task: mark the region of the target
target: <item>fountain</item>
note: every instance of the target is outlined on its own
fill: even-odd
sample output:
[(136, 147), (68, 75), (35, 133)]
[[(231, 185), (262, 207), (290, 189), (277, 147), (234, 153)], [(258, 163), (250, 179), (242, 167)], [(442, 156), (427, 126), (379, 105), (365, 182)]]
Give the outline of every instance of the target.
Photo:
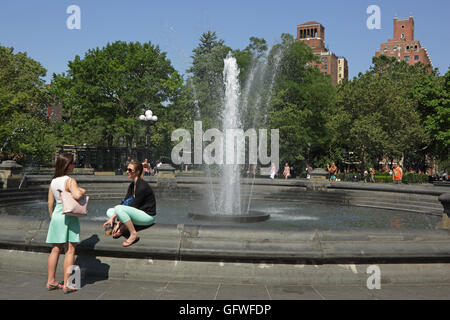
[[(189, 213), (189, 217), (195, 220), (210, 220), (221, 221), (244, 222), (260, 222), (270, 219), (270, 214), (256, 211), (250, 211), (250, 204), (252, 192), (250, 191), (247, 199), (242, 199), (240, 164), (234, 162), (234, 158), (237, 154), (236, 149), (229, 150), (227, 142), (227, 136), (225, 134), (223, 144), (225, 147), (224, 153), (226, 158), (221, 166), (221, 177), (219, 190), (215, 193), (214, 188), (210, 188), (210, 212), (206, 213)], [(224, 62), (223, 78), (225, 87), (225, 92), (222, 111), (222, 130), (225, 131), (231, 129), (242, 129), (241, 112), (239, 106), (246, 103), (248, 98), (248, 91), (246, 94), (246, 99), (242, 100), (240, 98), (239, 69), (235, 58), (229, 53)], [(246, 92), (251, 85), (247, 84)]]

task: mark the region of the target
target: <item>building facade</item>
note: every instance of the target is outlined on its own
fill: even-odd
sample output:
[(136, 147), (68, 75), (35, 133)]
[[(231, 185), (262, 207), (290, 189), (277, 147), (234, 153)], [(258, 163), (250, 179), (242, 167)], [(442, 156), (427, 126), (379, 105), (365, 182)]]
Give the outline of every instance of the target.
[(302, 42), (311, 48), (313, 52), (319, 59), (318, 63), (312, 61), (312, 67), (319, 70), (322, 73), (330, 75), (333, 85), (335, 86), (345, 78), (348, 79), (348, 61), (344, 58), (339, 58), (332, 52), (325, 47), (325, 27), (318, 22), (314, 21), (310, 21), (297, 26), (297, 41)]
[(337, 81), (339, 84), (342, 80), (347, 79), (348, 79), (348, 63), (346, 59), (347, 58), (341, 57), (339, 58), (338, 59), (338, 77)]
[(394, 18), (393, 27), (393, 38), (388, 40), (388, 42), (380, 44), (380, 49), (376, 51), (376, 57), (383, 55), (394, 57), (399, 61), (405, 61), (408, 65), (413, 65), (419, 62), (430, 66), (430, 72), (433, 68), (431, 59), (426, 48), (422, 47), (419, 41), (414, 38), (415, 26), (414, 19), (411, 15), (409, 18)]

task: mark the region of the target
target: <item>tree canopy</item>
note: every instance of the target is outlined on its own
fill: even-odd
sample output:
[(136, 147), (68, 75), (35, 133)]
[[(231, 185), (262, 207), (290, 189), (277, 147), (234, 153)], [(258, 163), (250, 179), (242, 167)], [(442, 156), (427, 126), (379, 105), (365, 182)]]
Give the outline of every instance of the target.
[(27, 56), (27, 54), (22, 52), (15, 53), (13, 48), (0, 46), (0, 150), (4, 157), (11, 157), (17, 160), (21, 160), (25, 157), (29, 162), (49, 162), (54, 151), (54, 137), (49, 129), (47, 117), (48, 95), (43, 77), (46, 75), (46, 71), (40, 63)]

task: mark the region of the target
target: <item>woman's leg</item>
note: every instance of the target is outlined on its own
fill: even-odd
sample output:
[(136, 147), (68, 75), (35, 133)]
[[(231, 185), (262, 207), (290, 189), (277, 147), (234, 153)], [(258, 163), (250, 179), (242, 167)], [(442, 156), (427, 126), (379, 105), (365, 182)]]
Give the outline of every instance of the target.
[(110, 218), (114, 217), (115, 213), (114, 208), (109, 208), (106, 213), (107, 217), (108, 215), (108, 218), (112, 219)]
[(55, 276), (57, 266), (60, 254), (63, 249), (63, 245), (58, 244), (54, 244), (48, 259), (48, 280), (47, 285), (56, 283)]
[(70, 267), (74, 265), (75, 257), (75, 246), (76, 244), (69, 242), (67, 244), (65, 256), (64, 265), (64, 286), (68, 288), (68, 284), (67, 282), (69, 278), (71, 275), (71, 271), (72, 271)]
[(154, 223), (154, 219), (143, 211), (129, 206), (120, 205), (115, 207), (115, 211), (119, 219), (125, 226), (129, 230), (130, 236), (128, 242), (132, 242), (139, 236), (135, 229), (134, 225), (144, 226), (148, 226)]

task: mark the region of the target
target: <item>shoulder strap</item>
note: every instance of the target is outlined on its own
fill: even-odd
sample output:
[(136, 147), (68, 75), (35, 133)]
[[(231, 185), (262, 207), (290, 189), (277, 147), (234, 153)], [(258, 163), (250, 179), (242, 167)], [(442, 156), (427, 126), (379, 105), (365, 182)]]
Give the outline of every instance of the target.
[[(71, 185), (71, 179), (72, 179), (69, 175), (69, 179), (65, 181), (68, 181), (68, 187), (70, 193), (71, 191), (70, 187)], [(64, 191), (65, 189), (65, 183), (64, 185)]]

